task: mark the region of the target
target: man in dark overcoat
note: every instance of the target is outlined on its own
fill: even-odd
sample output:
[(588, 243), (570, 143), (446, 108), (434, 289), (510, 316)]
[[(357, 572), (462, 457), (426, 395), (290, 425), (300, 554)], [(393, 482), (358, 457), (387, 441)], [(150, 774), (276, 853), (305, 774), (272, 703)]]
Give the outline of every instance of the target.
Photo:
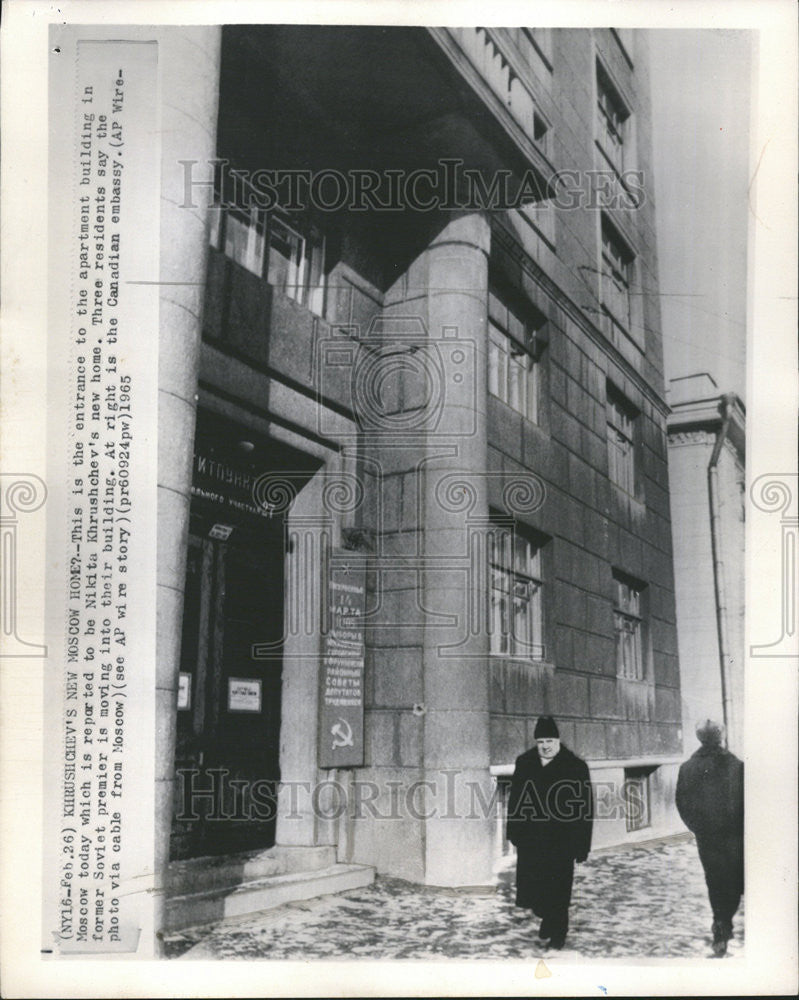
[(721, 725), (708, 719), (698, 725), (696, 732), (702, 746), (680, 767), (676, 791), (676, 805), (683, 822), (695, 835), (699, 855), (704, 871), (713, 917), (713, 951), (720, 958), (726, 953), (728, 940), (733, 936), (732, 920), (738, 908), (744, 885), (743, 840), (744, 803), (743, 780), (743, 763), (723, 746), (724, 730)]
[(549, 948), (562, 949), (567, 933), (575, 861), (584, 862), (590, 851), (593, 815), (591, 785), (587, 764), (560, 742), (559, 731), (551, 716), (539, 718), (534, 731), (536, 745), (517, 758), (508, 801), (507, 837), (517, 850), (516, 888), (516, 905), (531, 909), (541, 920), (538, 938), (549, 942)]

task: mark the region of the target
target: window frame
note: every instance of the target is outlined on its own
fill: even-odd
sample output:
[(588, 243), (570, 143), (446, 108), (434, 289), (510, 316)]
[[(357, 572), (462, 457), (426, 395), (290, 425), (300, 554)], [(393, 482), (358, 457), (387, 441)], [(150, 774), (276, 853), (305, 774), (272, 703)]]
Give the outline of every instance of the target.
[[(632, 833), (647, 829), (652, 826), (652, 799), (651, 776), (656, 768), (650, 767), (632, 767), (624, 769), (624, 790), (625, 822), (626, 832)], [(631, 792), (633, 788), (642, 792), (639, 799), (643, 804), (644, 808), (640, 817), (635, 815), (631, 808), (632, 802)]]
[[(488, 294), (488, 338), (487, 391), (536, 426), (543, 426), (543, 403), (545, 390), (544, 367), (544, 356), (547, 344), (547, 317), (531, 304), (520, 305), (518, 296), (510, 295), (500, 284), (490, 282)], [(512, 379), (512, 363), (516, 366), (515, 378)]]
[[(614, 641), (614, 651), (617, 680), (634, 684), (649, 684), (652, 676), (652, 654), (650, 646), (650, 604), (648, 584), (619, 568), (612, 567), (612, 622)], [(634, 634), (633, 644), (624, 642), (625, 631), (619, 627), (620, 623), (629, 628), (627, 634)], [(631, 669), (624, 653), (631, 648), (634, 652), (634, 661)]]
[[(601, 217), (600, 230), (600, 301), (602, 312), (611, 325), (611, 340), (615, 329), (620, 330), (623, 335), (633, 340), (633, 292), (636, 282), (636, 253), (604, 213)], [(625, 307), (621, 310), (617, 303), (622, 299)]]
[[(214, 203), (210, 215), (209, 243), (212, 247), (283, 295), (319, 316), (324, 316), (327, 287), (325, 266), (326, 244), (324, 233), (307, 217), (288, 212), (277, 206), (267, 210), (258, 205), (259, 192), (238, 178), (234, 189), (238, 191), (243, 186), (249, 204), (221, 204), (222, 180), (217, 178)], [(282, 231), (292, 235), (299, 250), (295, 260), (280, 253), (277, 247), (278, 232)], [(279, 258), (286, 262), (287, 282), (273, 280), (279, 269)]]
[[(623, 574), (613, 571), (614, 592), (613, 597), (613, 625), (616, 654), (616, 676), (625, 680), (641, 681), (646, 679), (646, 666), (644, 652), (644, 619), (642, 605), (644, 587)], [(628, 654), (632, 650), (632, 669), (630, 669)], [(625, 642), (626, 637), (632, 637), (632, 643)]]
[[(537, 663), (546, 662), (546, 643), (547, 621), (546, 605), (547, 585), (547, 549), (549, 540), (546, 536), (528, 529), (520, 529), (518, 524), (510, 518), (494, 515), (486, 533), (487, 609), (487, 629), (489, 637), (489, 655)], [(519, 636), (516, 629), (518, 618), (517, 603), (527, 590), (527, 609), (524, 615), (525, 635)]]
[(630, 103), (625, 99), (607, 67), (597, 53), (595, 61), (595, 85), (596, 89), (595, 112), (595, 141), (603, 156), (620, 178), (625, 171), (634, 168), (633, 113)]
[(639, 466), (638, 423), (641, 413), (609, 381), (606, 390), (606, 439), (608, 451), (608, 477), (611, 483), (627, 494), (635, 499), (639, 499)]

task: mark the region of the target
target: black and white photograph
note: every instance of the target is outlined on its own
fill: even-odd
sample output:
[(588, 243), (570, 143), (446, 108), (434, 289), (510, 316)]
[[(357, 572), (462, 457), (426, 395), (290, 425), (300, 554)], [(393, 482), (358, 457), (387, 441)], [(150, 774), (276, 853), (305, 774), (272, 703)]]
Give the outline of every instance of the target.
[(67, 3), (60, 9), (11, 0), (3, 31), (3, 242), (2, 431), (3, 976), (10, 996), (133, 996), (476, 995), (780, 994), (797, 989), (797, 700), (796, 14), (791, 4), (508, 4), (482, 13), (465, 4)]

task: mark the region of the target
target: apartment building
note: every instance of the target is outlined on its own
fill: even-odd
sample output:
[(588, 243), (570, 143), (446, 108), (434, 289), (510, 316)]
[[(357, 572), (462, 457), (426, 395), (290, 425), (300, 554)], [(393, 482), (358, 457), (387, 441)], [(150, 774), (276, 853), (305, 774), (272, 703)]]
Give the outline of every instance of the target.
[(659, 311), (646, 42), (642, 32), (600, 30), (256, 25), (176, 29), (172, 55), (186, 67), (171, 141), (177, 167), (164, 182), (162, 271), (180, 281), (162, 292), (159, 584), (159, 851), (169, 882), (168, 926), (191, 922), (370, 880), (374, 871), (435, 885), (487, 885), (503, 856), (502, 804), (515, 757), (532, 744), (536, 717), (554, 714), (564, 742), (589, 762), (597, 789), (596, 844), (646, 839), (677, 829), (672, 793), (682, 744), (661, 328)]

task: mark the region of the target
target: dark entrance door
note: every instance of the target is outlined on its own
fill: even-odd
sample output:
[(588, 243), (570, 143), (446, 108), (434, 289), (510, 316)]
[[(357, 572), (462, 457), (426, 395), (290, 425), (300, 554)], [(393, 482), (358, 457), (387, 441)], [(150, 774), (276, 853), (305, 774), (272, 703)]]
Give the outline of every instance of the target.
[(281, 663), (278, 655), (266, 660), (252, 656), (254, 643), (280, 643), (283, 625), (283, 550), (282, 525), (262, 526), (256, 531), (235, 526), (226, 539), (212, 537), (215, 529), (202, 514), (194, 514), (189, 542), (181, 664), (182, 695), (178, 707), (176, 761), (177, 769), (176, 814), (173, 832), (173, 858), (229, 853), (272, 846), (275, 834), (276, 786), (279, 779), (279, 744), (281, 689)]

